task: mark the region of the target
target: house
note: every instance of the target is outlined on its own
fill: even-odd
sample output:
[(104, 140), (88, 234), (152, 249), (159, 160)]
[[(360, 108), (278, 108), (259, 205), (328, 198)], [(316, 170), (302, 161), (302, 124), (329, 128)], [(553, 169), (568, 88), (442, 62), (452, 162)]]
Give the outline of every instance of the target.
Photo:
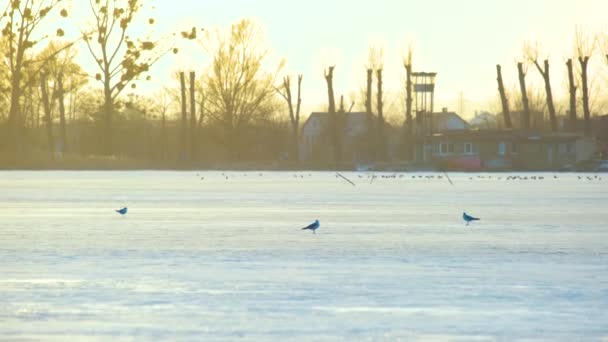
[(542, 134), (536, 131), (510, 130), (470, 130), (468, 131), (446, 131), (418, 139), (418, 144), (423, 146), (422, 153), (416, 155), (416, 160), (435, 165), (442, 168), (457, 170), (557, 170), (568, 165), (573, 165), (580, 161), (589, 159), (595, 150), (594, 141), (573, 133), (552, 133)]
[(417, 124), (415, 130), (415, 135), (425, 135), (432, 134), (436, 132), (451, 131), (459, 131), (466, 130), (470, 128), (469, 124), (464, 120), (455, 112), (450, 112), (447, 108), (443, 108), (441, 112), (435, 112), (428, 114), (418, 114), (417, 119)]
[(488, 112), (483, 111), (481, 112), (475, 112), (475, 116), (468, 122), (472, 128), (485, 129), (495, 129), (499, 127), (499, 122), (503, 118)]
[(597, 141), (598, 149), (598, 159), (604, 160), (608, 160), (608, 114), (598, 116), (593, 119), (593, 131)]
[[(342, 127), (340, 131), (341, 136), (342, 162), (358, 164), (370, 162), (371, 158), (370, 153), (369, 133), (369, 127), (376, 127), (377, 116), (371, 115), (371, 122), (366, 112), (353, 112), (349, 113), (345, 113), (339, 122)], [(300, 138), (300, 156), (303, 161), (316, 162), (325, 162), (333, 160), (333, 144), (331, 140), (331, 125), (329, 112), (312, 112), (302, 127)], [(385, 123), (385, 132), (387, 140), (389, 158), (393, 158), (397, 154), (397, 150), (399, 142), (399, 135), (397, 130), (387, 123)]]

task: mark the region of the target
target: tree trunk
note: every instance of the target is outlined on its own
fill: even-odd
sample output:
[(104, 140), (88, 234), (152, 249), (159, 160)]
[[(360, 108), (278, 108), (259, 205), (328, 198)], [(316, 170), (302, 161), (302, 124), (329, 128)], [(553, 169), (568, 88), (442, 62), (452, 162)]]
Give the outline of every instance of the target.
[(191, 71), (190, 74), (190, 130), (189, 134), (190, 142), (190, 159), (195, 161), (197, 155), (196, 136), (197, 121), (196, 116), (196, 110), (195, 87), (195, 78), (196, 76), (194, 71)]
[(302, 100), (301, 97), (301, 84), (303, 79), (303, 75), (301, 73), (298, 77), (298, 96), (295, 115), (295, 119), (292, 124), (293, 136), (293, 140), (294, 158), (296, 162), (300, 162), (299, 149), (299, 129), (300, 113)]
[(367, 77), (366, 100), (365, 104), (366, 106), (366, 112), (368, 131), (367, 133), (368, 137), (368, 156), (371, 160), (375, 160), (376, 151), (375, 150), (375, 138), (374, 140), (375, 132), (375, 128), (373, 115), (372, 110), (372, 91), (373, 73), (373, 69), (367, 69)]
[(525, 78), (525, 74), (523, 68), (523, 63), (519, 62), (521, 63), (517, 63), (521, 95), (523, 109), (521, 121), (521, 128), (526, 129), (530, 129), (530, 114), (529, 103), (526, 89)]
[(161, 126), (161, 160), (165, 161), (167, 159), (168, 151), (167, 141), (166, 122), (166, 110), (164, 107), (162, 111)]
[(197, 125), (199, 130), (199, 132), (202, 127), (205, 111), (205, 95), (203, 91), (201, 95), (201, 100), (199, 104), (199, 116)]
[(547, 105), (549, 113), (551, 123), (551, 127), (553, 132), (558, 132), (558, 126), (555, 108), (554, 105), (551, 86), (550, 81), (550, 77), (549, 64), (548, 60), (544, 60), (545, 74), (544, 78), (545, 80), (545, 84), (547, 101)]
[(113, 115), (114, 107), (112, 98), (110, 80), (110, 76), (108, 75), (104, 79), (104, 96), (105, 126), (105, 134), (104, 138), (105, 142), (104, 146), (105, 152), (108, 156), (113, 154)]
[(328, 111), (330, 118), (330, 131), (333, 148), (333, 159), (335, 163), (339, 163), (341, 160), (341, 143), (340, 138), (341, 138), (339, 121), (337, 116), (335, 104), (335, 99), (333, 85), (333, 73), (335, 66), (328, 67), (328, 71), (325, 75), (325, 77), (328, 89)]
[(551, 128), (552, 132), (557, 132), (558, 128), (556, 114), (554, 105), (553, 100), (551, 87), (550, 82), (549, 64), (548, 60), (544, 60), (544, 68), (542, 67), (535, 60), (534, 62), (536, 66), (544, 81), (546, 94), (546, 98), (547, 108), (549, 113)]
[(379, 69), (376, 71), (377, 75), (377, 99), (378, 121), (378, 125), (377, 129), (378, 135), (377, 139), (378, 143), (378, 159), (383, 162), (387, 160), (387, 148), (385, 132), (384, 131), (385, 127), (385, 123), (383, 113), (383, 96), (382, 69)]
[(584, 57), (579, 57), (579, 62), (581, 66), (582, 95), (583, 106), (584, 122), (584, 133), (586, 137), (591, 137), (591, 123), (589, 101), (588, 85), (587, 68), (589, 57), (587, 56)]
[(62, 153), (67, 151), (67, 147), (68, 145), (67, 141), (66, 120), (65, 111), (64, 98), (63, 77), (63, 73), (59, 72), (57, 81), (58, 83), (57, 87), (58, 89), (58, 94), (60, 121), (60, 130), (61, 134), (62, 148), (63, 148)]
[(413, 130), (412, 107), (412, 101), (413, 103), (412, 94), (412, 82), (411, 80), (412, 68), (411, 64), (406, 64), (405, 69), (406, 67), (406, 118), (407, 132), (411, 137)]
[(8, 122), (8, 146), (10, 146), (10, 150), (9, 155), (16, 161), (21, 153), (21, 125), (19, 117), (20, 111), (19, 101), (21, 96), (21, 91), (20, 86), (21, 80), (21, 76), (19, 72), (13, 72), (11, 79), (11, 97)]
[(572, 59), (568, 59), (567, 63), (566, 63), (568, 71), (569, 89), (569, 103), (570, 107), (569, 118), (569, 129), (572, 133), (577, 131), (577, 119), (576, 98), (576, 94), (577, 88), (575, 84)]
[(54, 147), (52, 125), (51, 111), (46, 82), (46, 75), (42, 74), (40, 76), (41, 100), (42, 99), (45, 116), (47, 137), (48, 148), (50, 159), (53, 160), (54, 158)]
[(180, 71), (180, 79), (181, 101), (181, 105), (182, 117), (180, 131), (181, 135), (180, 140), (180, 149), (178, 152), (178, 156), (179, 160), (186, 160), (187, 158), (187, 113), (186, 94), (185, 73)]
[(509, 109), (508, 99), (507, 99), (505, 90), (503, 82), (501, 70), (501, 67), (498, 63), (496, 66), (497, 72), (497, 76), (498, 88), (501, 100), (503, 114), (504, 124), (507, 129), (512, 129), (512, 123), (510, 114)]

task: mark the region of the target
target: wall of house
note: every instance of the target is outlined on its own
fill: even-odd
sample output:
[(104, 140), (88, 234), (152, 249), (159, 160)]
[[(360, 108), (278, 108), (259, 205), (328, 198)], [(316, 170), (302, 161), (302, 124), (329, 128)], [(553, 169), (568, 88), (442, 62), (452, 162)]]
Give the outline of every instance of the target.
[(575, 158), (575, 162), (579, 162), (586, 161), (592, 159), (597, 149), (597, 144), (593, 139), (587, 138), (583, 138), (577, 140), (575, 144), (575, 150), (576, 154)]

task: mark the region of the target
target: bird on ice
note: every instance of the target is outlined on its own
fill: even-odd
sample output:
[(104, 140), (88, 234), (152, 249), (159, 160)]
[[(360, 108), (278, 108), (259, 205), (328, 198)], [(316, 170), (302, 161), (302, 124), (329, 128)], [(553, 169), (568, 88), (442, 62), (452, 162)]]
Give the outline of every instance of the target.
[(123, 215), (125, 215), (126, 214), (128, 210), (127, 207), (123, 207), (123, 208), (116, 210), (115, 211), (120, 214)]
[(467, 227), (471, 221), (477, 221), (481, 219), (468, 215), (465, 211), (464, 213), (463, 211), (463, 215), (462, 217), (466, 222)]
[(317, 230), (320, 226), (320, 224), (318, 220), (314, 220), (316, 221), (307, 226), (303, 228), (300, 229), (305, 230), (312, 230), (314, 235), (315, 233), (316, 235), (316, 228)]

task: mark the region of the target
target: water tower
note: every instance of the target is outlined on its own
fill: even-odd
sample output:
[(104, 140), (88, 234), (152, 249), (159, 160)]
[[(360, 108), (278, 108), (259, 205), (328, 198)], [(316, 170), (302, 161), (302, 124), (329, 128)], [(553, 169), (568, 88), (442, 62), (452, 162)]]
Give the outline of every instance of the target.
[(412, 72), (414, 88), (415, 100), (416, 126), (416, 131), (418, 135), (433, 135), (433, 125), (432, 114), (434, 111), (434, 95), (435, 81), (437, 73), (435, 72)]

